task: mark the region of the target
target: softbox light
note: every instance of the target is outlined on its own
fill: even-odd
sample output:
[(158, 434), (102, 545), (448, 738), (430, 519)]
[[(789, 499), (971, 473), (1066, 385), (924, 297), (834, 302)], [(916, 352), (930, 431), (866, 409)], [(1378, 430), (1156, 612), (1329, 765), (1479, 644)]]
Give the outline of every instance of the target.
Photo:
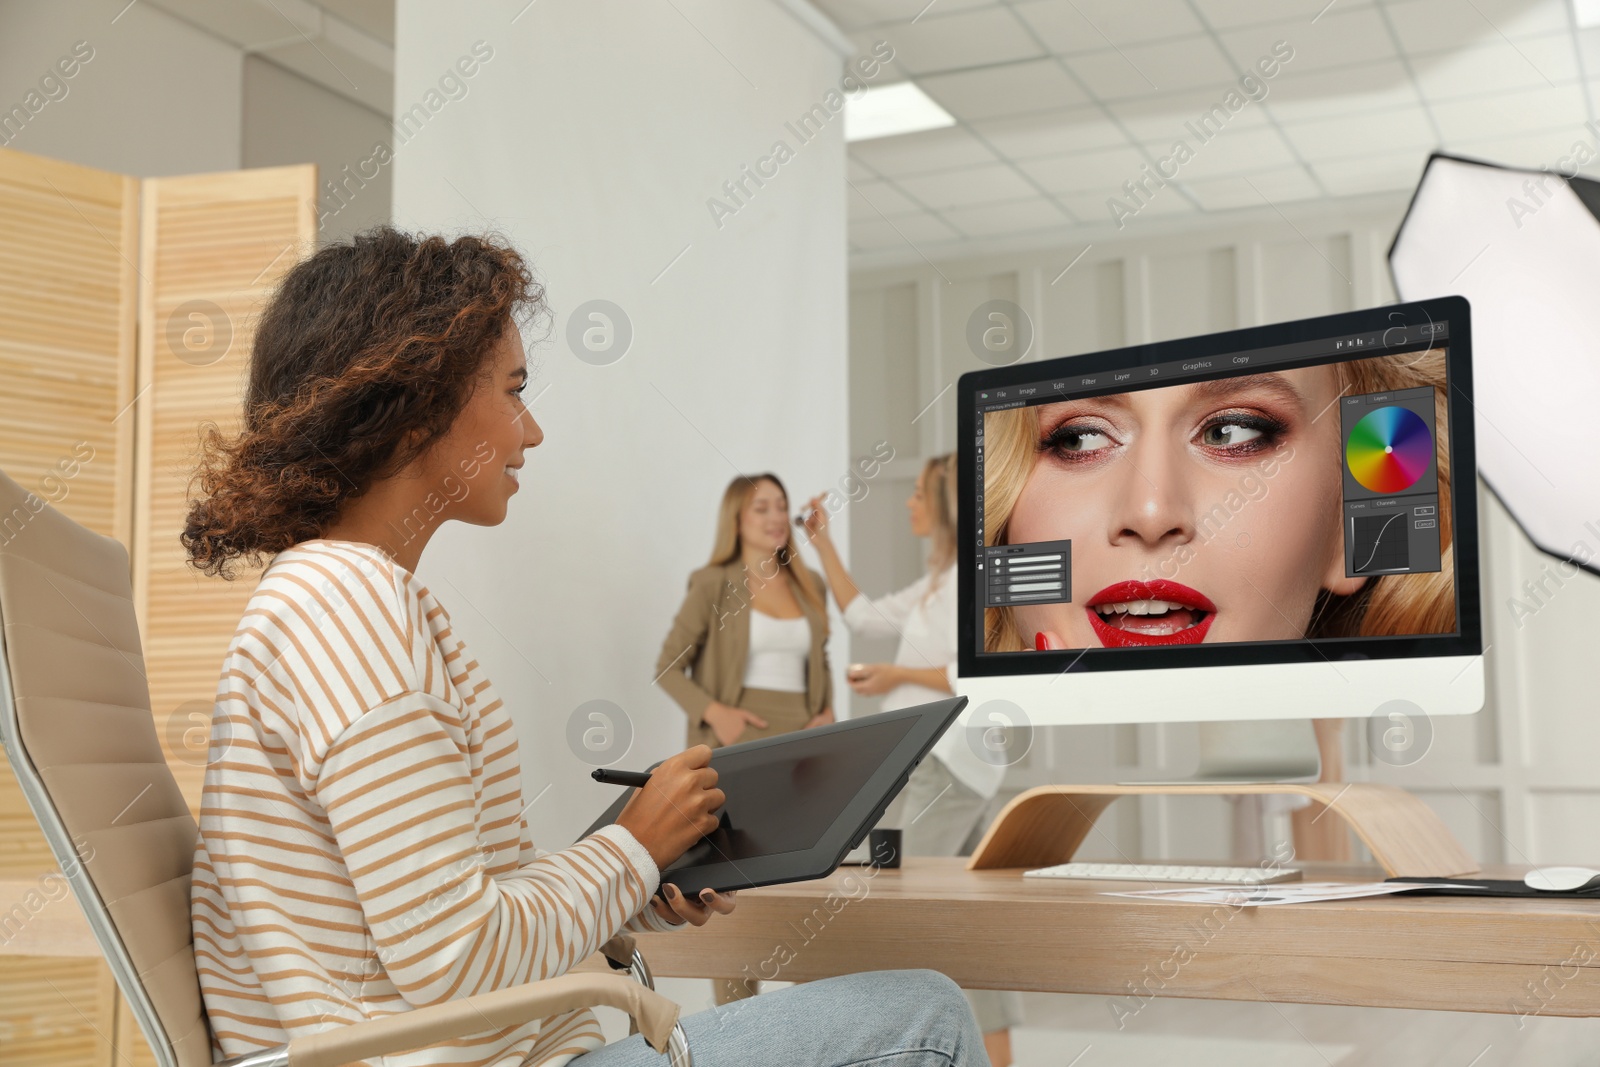
[[(1600, 574), (1600, 182), (1569, 175), (1572, 156), (1554, 169), (1530, 171), (1435, 153), (1431, 156), (1388, 253), (1396, 293), (1406, 301), (1452, 294), (1464, 295), (1471, 304), (1478, 468), (1485, 481), (1538, 548)], [(1591, 148), (1580, 163), (1597, 157)]]

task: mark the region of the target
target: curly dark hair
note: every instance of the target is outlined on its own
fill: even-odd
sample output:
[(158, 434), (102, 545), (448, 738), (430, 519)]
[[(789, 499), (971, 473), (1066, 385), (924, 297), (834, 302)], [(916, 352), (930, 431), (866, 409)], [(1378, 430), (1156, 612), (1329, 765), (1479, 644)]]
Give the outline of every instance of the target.
[(412, 236), (384, 225), (318, 251), (288, 271), (260, 318), (253, 341), (241, 432), (230, 440), (213, 423), (204, 427), (194, 482), (198, 483), (181, 538), (192, 568), (232, 580), (237, 559), (259, 568), (264, 558), (323, 533), (346, 502), (422, 455), (450, 426), (488, 364), (488, 354), (510, 324), (526, 313), (545, 313), (544, 290), (510, 244), (491, 237)]

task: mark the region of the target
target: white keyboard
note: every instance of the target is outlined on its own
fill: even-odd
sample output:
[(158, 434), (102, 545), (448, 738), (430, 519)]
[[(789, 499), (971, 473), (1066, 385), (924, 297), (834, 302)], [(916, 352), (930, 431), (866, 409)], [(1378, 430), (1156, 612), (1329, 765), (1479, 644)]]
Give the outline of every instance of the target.
[(1226, 885), (1259, 885), (1301, 879), (1301, 870), (1297, 868), (1230, 867), (1169, 864), (1148, 864), (1071, 862), (1050, 867), (1025, 871), (1024, 877), (1072, 879), (1093, 879), (1150, 882), (1187, 882)]

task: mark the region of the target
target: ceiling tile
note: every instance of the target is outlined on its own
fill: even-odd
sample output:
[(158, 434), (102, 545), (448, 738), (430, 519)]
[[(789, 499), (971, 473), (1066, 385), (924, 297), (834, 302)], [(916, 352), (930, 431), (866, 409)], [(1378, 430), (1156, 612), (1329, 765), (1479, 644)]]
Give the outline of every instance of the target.
[[(1262, 59), (1279, 58), (1282, 74), (1287, 74), (1394, 58), (1397, 54), (1387, 27), (1374, 8), (1344, 8), (1342, 2), (1313, 23), (1299, 21), (1249, 27), (1221, 32), (1220, 36), (1226, 49), (1242, 69), (1258, 70), (1257, 65)], [(1287, 50), (1293, 50), (1286, 61), (1282, 57)]]
[[(1195, 210), (1194, 204), (1175, 189), (1168, 187), (1157, 190), (1140, 204), (1118, 199), (1124, 213), (1131, 208), (1136, 218), (1121, 217), (1122, 229), (1137, 226), (1137, 219), (1165, 215), (1192, 214)], [(1062, 196), (1062, 201), (1067, 208), (1086, 223), (1100, 224), (1119, 221), (1119, 212), (1113, 212), (1113, 198), (1108, 194), (1079, 193)]]
[(1062, 111), (975, 123), (972, 129), (997, 151), (1013, 159), (1026, 159), (1061, 155), (1085, 149), (1129, 146), (1128, 137), (1097, 107), (1082, 107)]
[(1577, 133), (1588, 118), (1588, 105), (1582, 85), (1571, 85), (1552, 88), (1547, 86), (1434, 103), (1430, 109), (1445, 141), (1513, 136), (1532, 131), (1562, 128)]
[(1049, 110), (1087, 102), (1088, 98), (1075, 80), (1052, 58), (920, 78), (919, 83), (926, 92), (958, 118), (969, 121)]
[(1387, 154), (1319, 161), (1312, 164), (1313, 171), (1331, 196), (1352, 196), (1384, 191), (1413, 189), (1419, 181), (1426, 161), (1426, 156)]
[(1200, 33), (1202, 26), (1185, 0), (1074, 0), (1064, 3), (1059, 0), (1017, 3), (1013, 9), (1028, 23), (1051, 50), (1057, 53), (1092, 51), (1134, 43)]
[(1315, 160), (1374, 154), (1379, 152), (1410, 153), (1423, 156), (1437, 148), (1437, 140), (1431, 125), (1421, 108), (1399, 109), (1373, 116), (1356, 116), (1285, 124), (1285, 134), (1304, 159)]
[(1317, 183), (1301, 165), (1201, 181), (1185, 181), (1184, 186), (1199, 200), (1203, 210), (1210, 211), (1249, 207), (1276, 206), (1285, 202), (1317, 198), (1322, 195)]
[(1022, 162), (1017, 165), (1043, 187), (1053, 193), (1072, 193), (1097, 192), (1101, 195), (1109, 195), (1120, 190), (1124, 182), (1142, 177), (1141, 167), (1148, 162), (1147, 157), (1131, 147), (1091, 150), (1052, 159), (1044, 159)]
[(1097, 100), (1106, 100), (1158, 94), (1163, 90), (1154, 79), (1154, 73), (1135, 66), (1125, 52), (1106, 51), (1070, 56), (1064, 60), (1070, 68), (1084, 83)]
[(902, 70), (918, 75), (1042, 57), (1045, 53), (1008, 8), (995, 7), (941, 14), (937, 6), (921, 19), (893, 29), (889, 35), (860, 30), (849, 36), (867, 51), (875, 40), (888, 39), (894, 48), (894, 64)]
[(1425, 98), (1435, 100), (1571, 81), (1577, 77), (1576, 61), (1569, 36), (1563, 34), (1553, 37), (1529, 38), (1514, 42), (1502, 41), (1457, 51), (1416, 57), (1413, 62), (1416, 80)]
[(996, 162), (998, 157), (966, 130), (955, 127), (919, 133), (854, 142), (848, 148), (849, 154), (884, 176), (894, 177), (957, 167)]
[(1133, 46), (1069, 57), (1066, 62), (1096, 96), (1101, 100), (1168, 95), (1181, 89), (1202, 87), (1212, 89), (1219, 100), (1231, 87), (1237, 73), (1210, 37), (1194, 37), (1154, 44)]
[[(909, 22), (933, 7), (928, 0), (810, 0), (842, 29), (849, 31), (880, 24)], [(997, 0), (933, 0), (939, 11), (948, 12), (973, 8), (995, 6)]]
[(1559, 160), (1568, 155), (1575, 140), (1585, 140), (1594, 148), (1594, 140), (1570, 128), (1495, 138), (1452, 140), (1444, 146), (1453, 153), (1502, 164), (1526, 167), (1556, 166)]
[(1226, 94), (1210, 90), (1191, 90), (1184, 93), (1109, 104), (1108, 108), (1126, 128), (1133, 139), (1145, 142), (1159, 142), (1165, 151), (1176, 138), (1196, 139), (1198, 134), (1185, 127), (1189, 124), (1207, 136), (1217, 131), (1247, 128), (1263, 128), (1269, 125), (1266, 114), (1253, 103), (1246, 103), (1234, 113), (1221, 103)]
[(1586, 86), (1587, 95), (1590, 102), (1591, 114), (1600, 115), (1600, 82), (1590, 81)]
[[(1518, 38), (1511, 42), (1521, 54), (1551, 82), (1559, 83), (1584, 78), (1588, 61), (1580, 68), (1578, 50), (1574, 50), (1572, 34), (1565, 32), (1532, 37)], [(1600, 44), (1600, 32), (1585, 31), (1578, 36), (1581, 51), (1584, 41)], [(1600, 53), (1599, 48), (1593, 52), (1583, 50), (1586, 57)]]
[(1600, 76), (1600, 28), (1579, 30), (1577, 36), (1578, 46), (1586, 74), (1590, 79)]
[(847, 176), (849, 180), (858, 182), (874, 180), (876, 176), (875, 172), (852, 156), (847, 158)]
[(1568, 0), (1473, 0), (1469, 5), (1453, 0), (1404, 0), (1387, 4), (1386, 11), (1403, 48), (1412, 53), (1425, 53), (1530, 36), (1567, 32), (1569, 28)]
[(1005, 202), (981, 204), (952, 209), (944, 213), (944, 217), (952, 225), (972, 237), (988, 236), (1072, 225), (1074, 221), (1053, 203), (1041, 196)]
[(880, 218), (850, 222), (849, 227), (849, 242), (864, 250), (873, 251), (900, 249), (919, 249), (924, 246), (959, 239), (959, 234), (931, 214), (901, 216), (890, 220)]
[(1264, 102), (1272, 115), (1283, 123), (1419, 106), (1421, 99), (1402, 63), (1397, 59), (1303, 73), (1286, 70), (1279, 78), (1266, 82), (1268, 94)]
[(847, 201), (850, 220), (909, 214), (925, 210), (925, 208), (907, 197), (892, 183), (884, 181), (874, 181), (858, 182), (853, 181), (848, 185)]
[[(1271, 128), (1252, 130), (1226, 130), (1203, 144), (1192, 137), (1185, 138), (1194, 155), (1186, 162), (1176, 164), (1178, 179), (1186, 182), (1293, 166), (1298, 162), (1289, 146), (1278, 132)], [(1147, 150), (1159, 160), (1170, 159), (1172, 144), (1148, 144)]]
[(1372, 0), (1273, 0), (1269, 3), (1262, 0), (1195, 0), (1196, 5), (1207, 22), (1213, 27), (1221, 29), (1272, 22), (1283, 22), (1305, 25), (1315, 20), (1320, 24), (1319, 14), (1337, 4), (1341, 10), (1371, 5)]
[(906, 193), (934, 209), (1020, 198), (1036, 194), (1037, 190), (1009, 165), (994, 164), (977, 167), (943, 171), (901, 179), (899, 183)]

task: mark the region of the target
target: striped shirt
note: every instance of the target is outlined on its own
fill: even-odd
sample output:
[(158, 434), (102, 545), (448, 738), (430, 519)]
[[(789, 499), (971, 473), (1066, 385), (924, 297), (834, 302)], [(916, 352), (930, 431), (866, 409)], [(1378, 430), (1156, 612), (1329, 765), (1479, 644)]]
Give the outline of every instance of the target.
[[(613, 824), (556, 853), (536, 849), (529, 838), (513, 721), (431, 592), (377, 546), (315, 538), (277, 555), (260, 579), (231, 644), (219, 679), (202, 797), (190, 904), (197, 965), (217, 1059), (279, 1045), (292, 1037), (563, 974), (622, 928), (637, 931), (677, 928), (646, 905), (660, 882), (656, 864), (629, 831)], [(560, 1065), (604, 1043), (597, 1017), (586, 1008), (383, 1058), (384, 1067)]]

